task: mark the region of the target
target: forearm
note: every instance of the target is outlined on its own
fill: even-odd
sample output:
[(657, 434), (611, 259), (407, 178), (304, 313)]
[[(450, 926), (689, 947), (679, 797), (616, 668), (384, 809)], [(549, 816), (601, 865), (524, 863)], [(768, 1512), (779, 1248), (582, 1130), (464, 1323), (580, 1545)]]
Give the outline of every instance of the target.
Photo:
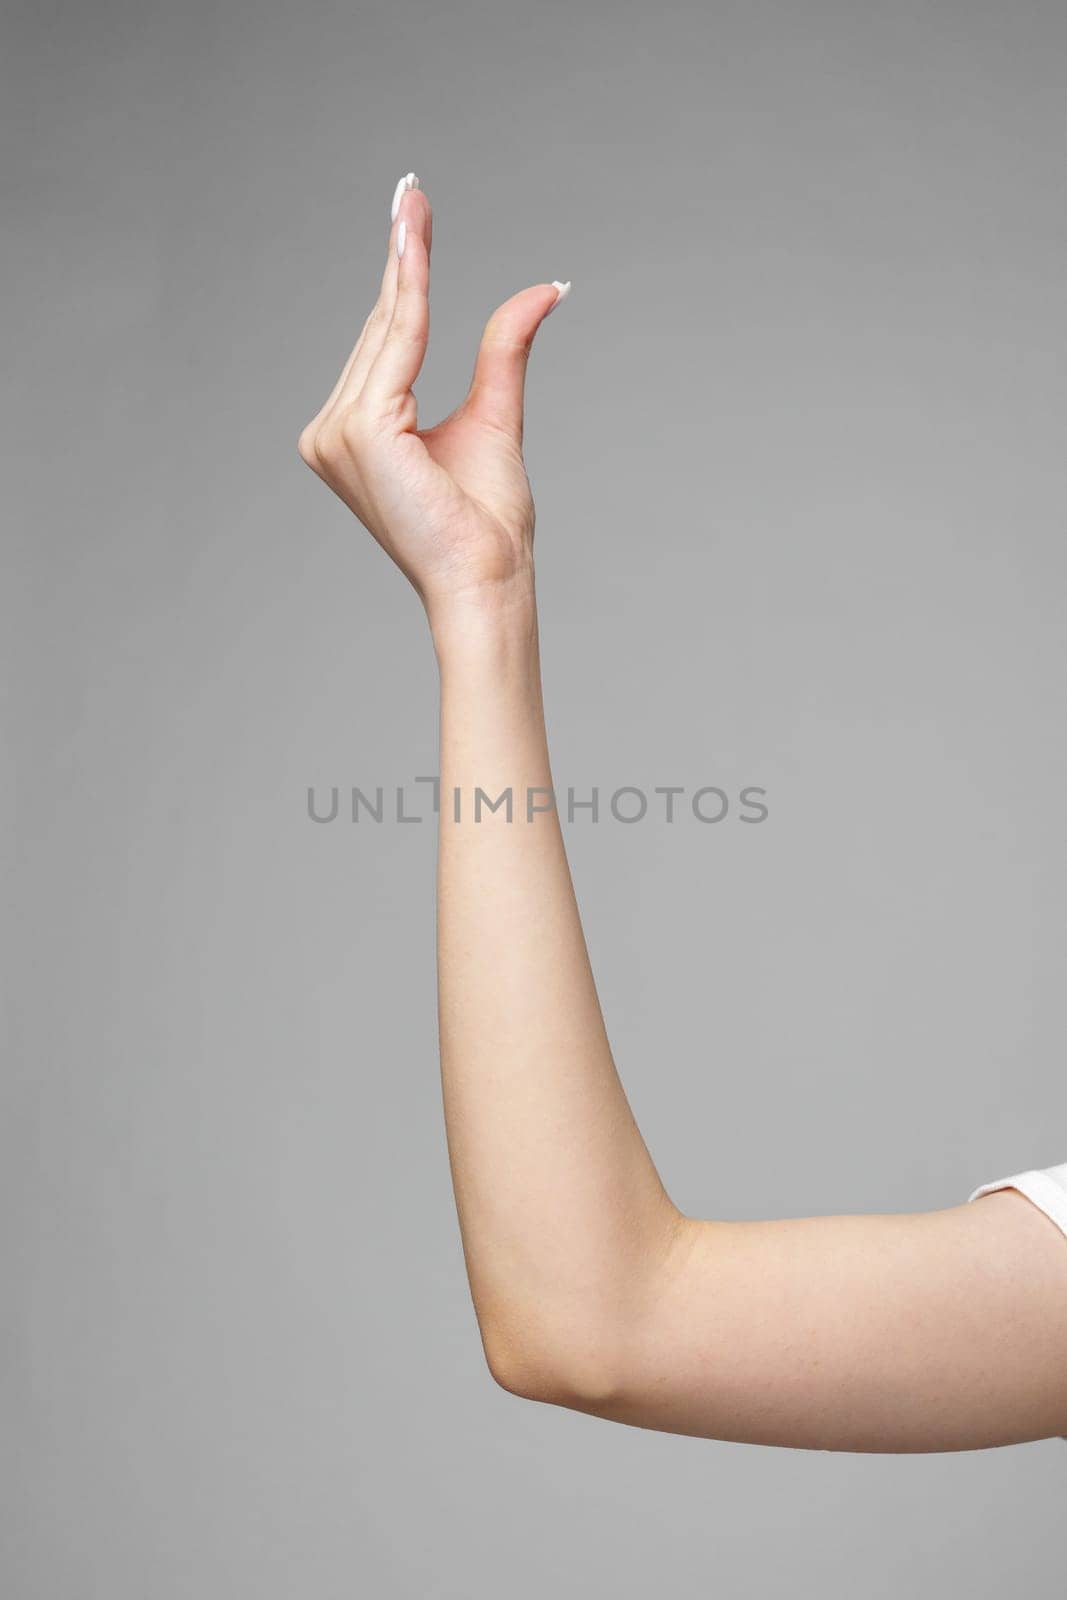
[[(526, 790), (552, 787), (542, 708), (533, 601), (441, 637), (442, 713), (439, 944), (441, 1052), (448, 1137), (467, 1266), (489, 1364), (498, 1380), (515, 1391), (632, 1424), (718, 1438), (817, 1449), (913, 1451), (975, 1448), (1063, 1432), (1067, 1289), (1060, 1237), (1016, 1195), (914, 1216), (844, 1216), (736, 1223), (683, 1218), (664, 1193), (616, 1075), (595, 992), (556, 812), (525, 813)], [(476, 786), (495, 798), (511, 787), (515, 819), (472, 809)], [(461, 821), (454, 821), (455, 789), (461, 792)]]
[[(441, 669), (441, 807), (438, 891), (438, 945), (441, 1063), (448, 1144), (467, 1267), (487, 1355), (499, 1381), (527, 1392), (594, 1391), (627, 1365), (626, 1340), (638, 1335), (678, 1223), (634, 1120), (614, 1066), (595, 990), (556, 809), (527, 813), (528, 796), (542, 806), (552, 783), (542, 704), (533, 581), (502, 601), (447, 620), (434, 629)], [(510, 789), (513, 810), (474, 812), (476, 788), (494, 800)]]
[[(299, 437), (300, 456), (344, 501), (414, 584), (429, 612), (442, 677), (441, 824), (439, 879), (440, 1036), (447, 1133), (469, 1276), (490, 1367), (504, 1386), (632, 1423), (732, 1439), (842, 1449), (955, 1449), (1066, 1432), (1067, 1289), (1062, 1234), (1019, 1195), (992, 1194), (976, 1205), (904, 1217), (835, 1217), (735, 1224), (683, 1218), (665, 1195), (615, 1073), (585, 948), (556, 812), (535, 809), (552, 789), (542, 707), (531, 567), (533, 504), (522, 458), (523, 380), (534, 334), (569, 286), (534, 284), (498, 307), (486, 324), (467, 397), (437, 426), (420, 431), (414, 389), (428, 339), (430, 208), (412, 173), (397, 184), (380, 295), (330, 396)], [(513, 812), (474, 809), (478, 788), (495, 804), (510, 789)]]

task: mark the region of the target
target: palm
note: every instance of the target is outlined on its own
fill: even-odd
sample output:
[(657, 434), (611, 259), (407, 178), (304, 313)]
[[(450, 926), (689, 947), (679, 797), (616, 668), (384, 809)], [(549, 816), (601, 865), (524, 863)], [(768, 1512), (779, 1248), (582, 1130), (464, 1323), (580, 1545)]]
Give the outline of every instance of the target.
[(395, 561), (424, 594), (446, 585), (482, 585), (508, 577), (532, 539), (534, 508), (520, 449), (514, 440), (461, 409), (430, 430), (397, 433), (375, 476), (380, 486), (375, 498), (375, 515), (363, 519)]
[(471, 534), (479, 538), (477, 522), (488, 523), (511, 541), (527, 542), (533, 535), (534, 511), (532, 496), (519, 444), (508, 435), (460, 410), (442, 423), (420, 435), (431, 463), (445, 474), (468, 507), (472, 521)]

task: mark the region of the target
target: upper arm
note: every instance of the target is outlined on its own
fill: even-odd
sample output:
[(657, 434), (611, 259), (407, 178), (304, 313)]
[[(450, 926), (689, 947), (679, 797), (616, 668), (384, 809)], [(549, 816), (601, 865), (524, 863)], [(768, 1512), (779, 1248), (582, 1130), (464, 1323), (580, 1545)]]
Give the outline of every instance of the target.
[(736, 1223), (681, 1220), (673, 1249), (648, 1298), (648, 1314), (630, 1324), (616, 1355), (620, 1381), (586, 1409), (641, 1426), (724, 1439), (798, 1447), (863, 1451), (929, 1451), (976, 1448), (1067, 1434), (1067, 1239), (1033, 1204), (1011, 1189), (948, 1210), (910, 1215), (851, 1216)]

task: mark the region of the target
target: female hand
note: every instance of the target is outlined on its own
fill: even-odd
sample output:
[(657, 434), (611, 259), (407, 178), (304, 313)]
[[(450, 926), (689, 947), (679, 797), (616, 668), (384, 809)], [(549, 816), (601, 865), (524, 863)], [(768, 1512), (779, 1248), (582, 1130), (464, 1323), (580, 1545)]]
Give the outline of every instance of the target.
[(522, 291), (500, 306), (486, 324), (468, 394), (456, 410), (434, 428), (419, 430), (413, 387), (427, 348), (431, 208), (413, 173), (398, 183), (386, 263), (377, 302), (330, 397), (299, 437), (299, 454), (355, 514), (413, 583), (432, 621), (455, 600), (501, 596), (531, 586), (534, 507), (522, 456), (524, 375), (532, 341), (541, 322), (567, 292), (570, 284), (540, 284)]

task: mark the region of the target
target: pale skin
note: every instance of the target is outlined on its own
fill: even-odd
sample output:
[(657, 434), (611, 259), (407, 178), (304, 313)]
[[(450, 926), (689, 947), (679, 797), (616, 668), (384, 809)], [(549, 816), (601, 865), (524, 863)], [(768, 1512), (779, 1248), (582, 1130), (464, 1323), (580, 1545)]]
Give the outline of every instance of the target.
[[(556, 286), (536, 283), (500, 306), (487, 323), (469, 393), (445, 422), (421, 431), (413, 389), (427, 347), (431, 207), (420, 188), (404, 187), (390, 230), (379, 297), (330, 397), (299, 437), (300, 455), (346, 504), (415, 586), (430, 625), (441, 681), (441, 816), (437, 893), (440, 1053), (448, 1151), (468, 1276), (489, 1371), (511, 1393), (655, 1430), (800, 1448), (888, 1452), (964, 1450), (1067, 1435), (1067, 1239), (1038, 1209), (1014, 1189), (934, 1212), (742, 1222), (685, 1216), (667, 1195), (627, 1102), (606, 1037), (556, 812), (525, 816), (526, 792), (552, 788), (541, 693), (533, 556), (534, 507), (522, 459), (524, 377), (533, 337), (558, 298)], [(447, 796), (478, 787), (494, 798), (510, 786), (517, 809), (454, 820)], [(729, 1063), (721, 1062), (722, 1116), (730, 1118)]]

